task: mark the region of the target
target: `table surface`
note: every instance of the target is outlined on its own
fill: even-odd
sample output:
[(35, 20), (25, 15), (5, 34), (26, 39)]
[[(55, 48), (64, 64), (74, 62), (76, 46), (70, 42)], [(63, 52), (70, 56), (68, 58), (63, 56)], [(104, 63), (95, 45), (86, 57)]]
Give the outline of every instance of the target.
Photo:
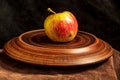
[(79, 79), (84, 80), (120, 80), (120, 52), (116, 50), (114, 50), (114, 53), (112, 57), (105, 61), (101, 63), (87, 66), (83, 66), (67, 67), (58, 67), (42, 66), (34, 65), (18, 61), (13, 59), (8, 56), (1, 50), (0, 51), (0, 80), (81, 80)]
[(118, 80), (120, 80), (120, 52), (116, 50), (115, 49), (115, 54), (113, 56), (114, 70), (115, 69), (117, 77), (118, 77)]

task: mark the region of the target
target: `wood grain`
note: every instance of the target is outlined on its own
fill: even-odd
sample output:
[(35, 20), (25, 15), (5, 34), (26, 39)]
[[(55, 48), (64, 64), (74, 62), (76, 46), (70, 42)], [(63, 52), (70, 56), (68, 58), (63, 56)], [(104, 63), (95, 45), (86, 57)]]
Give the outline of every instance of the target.
[(102, 61), (107, 59), (113, 54), (113, 50), (111, 46), (102, 40), (91, 34), (83, 31), (79, 31), (77, 35), (73, 41), (64, 43), (60, 43), (51, 41), (46, 35), (43, 29), (39, 29), (41, 30), (34, 30), (26, 32), (15, 38), (14, 38), (7, 42), (4, 48), (5, 52), (11, 57), (18, 60), (34, 64), (44, 65), (55, 66), (68, 66), (83, 65), (94, 64)]

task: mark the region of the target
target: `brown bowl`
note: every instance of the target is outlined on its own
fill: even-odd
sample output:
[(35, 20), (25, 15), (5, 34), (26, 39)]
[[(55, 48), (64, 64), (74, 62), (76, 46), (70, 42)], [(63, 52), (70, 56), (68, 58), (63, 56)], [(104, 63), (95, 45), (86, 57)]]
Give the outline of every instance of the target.
[(17, 37), (12, 39), (5, 44), (4, 49), (9, 56), (15, 59), (26, 62), (34, 64), (44, 65), (53, 66), (68, 66), (85, 65), (92, 64), (100, 62), (105, 60), (109, 58), (113, 54), (113, 50), (111, 46), (102, 40), (89, 33), (81, 31), (80, 30), (75, 38), (75, 39), (70, 42), (60, 43), (51, 41), (46, 35), (44, 29), (39, 29), (41, 30), (34, 30), (26, 32)]

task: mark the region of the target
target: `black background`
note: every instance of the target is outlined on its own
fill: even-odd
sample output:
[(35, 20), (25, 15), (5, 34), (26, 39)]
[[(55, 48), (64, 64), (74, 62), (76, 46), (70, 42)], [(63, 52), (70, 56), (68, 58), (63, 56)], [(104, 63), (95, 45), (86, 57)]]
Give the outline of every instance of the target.
[(4, 44), (9, 40), (12, 38), (17, 36), (24, 32), (35, 29), (42, 29), (43, 27), (43, 23), (46, 17), (50, 14), (47, 10), (48, 7), (50, 7), (56, 12), (60, 12), (68, 10), (69, 11), (73, 13), (76, 17), (78, 21), (79, 25), (79, 30), (86, 31), (93, 34), (107, 42), (114, 48), (118, 50), (120, 50), (120, 1), (118, 0), (0, 0), (0, 48), (3, 48)]

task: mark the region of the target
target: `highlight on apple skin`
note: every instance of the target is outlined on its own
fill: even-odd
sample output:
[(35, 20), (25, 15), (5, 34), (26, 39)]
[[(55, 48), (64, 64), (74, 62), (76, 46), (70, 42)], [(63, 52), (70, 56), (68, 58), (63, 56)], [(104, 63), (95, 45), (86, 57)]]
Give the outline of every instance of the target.
[(44, 27), (46, 35), (53, 41), (58, 42), (68, 42), (73, 40), (77, 34), (78, 30), (78, 23), (76, 18), (72, 13), (68, 11), (64, 11), (60, 13), (56, 13), (50, 9), (48, 10), (53, 13), (55, 13), (50, 15), (45, 19), (44, 23)]

